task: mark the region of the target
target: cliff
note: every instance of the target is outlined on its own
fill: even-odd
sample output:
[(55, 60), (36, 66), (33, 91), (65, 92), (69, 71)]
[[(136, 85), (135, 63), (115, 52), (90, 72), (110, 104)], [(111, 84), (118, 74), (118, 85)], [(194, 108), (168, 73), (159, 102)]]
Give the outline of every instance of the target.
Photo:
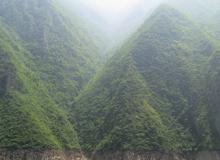
[(1, 150), (0, 153), (0, 160), (88, 160), (140, 160), (220, 160), (220, 152), (215, 151), (211, 151), (195, 152), (187, 153), (157, 152), (127, 152), (101, 153), (101, 152), (88, 156), (90, 158), (86, 158), (82, 153), (73, 151), (57, 151), (53, 150), (49, 151), (50, 150), (44, 151), (25, 150), (21, 150), (11, 151)]
[(86, 159), (80, 152), (70, 151), (60, 151), (50, 150), (45, 151), (41, 150), (37, 151), (33, 150), (19, 150), (11, 151), (1, 150), (0, 153), (0, 160), (86, 160)]
[(175, 153), (167, 152), (169, 153), (163, 152), (136, 152), (138, 153), (131, 152), (127, 152), (121, 153), (121, 152), (105, 154), (97, 154), (94, 156), (93, 156), (92, 160), (220, 160), (220, 152), (212, 152), (204, 151), (202, 152), (198, 152), (192, 153), (194, 152), (186, 153)]

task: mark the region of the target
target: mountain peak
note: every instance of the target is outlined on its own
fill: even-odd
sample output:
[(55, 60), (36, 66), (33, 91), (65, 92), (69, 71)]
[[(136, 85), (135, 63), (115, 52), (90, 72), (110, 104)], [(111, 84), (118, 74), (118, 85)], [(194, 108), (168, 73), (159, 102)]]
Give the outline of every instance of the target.
[[(191, 87), (197, 74), (197, 63), (203, 61), (213, 50), (212, 44), (208, 40), (197, 27), (180, 12), (167, 5), (161, 5), (147, 20), (128, 42), (120, 49), (116, 55), (111, 58), (110, 63), (106, 64), (103, 70), (88, 87), (79, 98), (76, 105), (77, 121), (81, 143), (85, 149), (110, 150), (183, 150), (195, 147), (199, 136), (193, 120), (194, 112), (188, 113), (189, 110), (193, 110), (196, 106), (192, 100), (192, 96), (196, 96), (193, 89)], [(172, 129), (174, 125), (176, 129)], [(91, 136), (87, 136), (89, 132)]]

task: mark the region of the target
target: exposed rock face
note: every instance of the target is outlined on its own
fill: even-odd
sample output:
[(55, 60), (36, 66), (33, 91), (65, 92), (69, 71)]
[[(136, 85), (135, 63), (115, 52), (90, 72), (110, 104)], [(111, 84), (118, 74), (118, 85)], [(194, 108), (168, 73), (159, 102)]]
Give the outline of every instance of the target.
[(87, 159), (83, 154), (79, 152), (69, 151), (43, 151), (23, 150), (9, 151), (1, 150), (0, 153), (0, 160), (220, 160), (220, 152), (211, 152), (207, 151), (195, 153), (177, 153), (155, 152), (124, 152), (104, 153), (97, 153), (91, 156)]
[(201, 152), (197, 154), (195, 158), (195, 160), (220, 160), (220, 152)]
[(40, 151), (22, 150), (10, 151), (6, 151), (2, 150), (1, 152), (0, 150), (0, 160), (87, 160), (80, 152), (68, 151)]
[(107, 153), (109, 154), (103, 153), (96, 154), (90, 158), (93, 160), (220, 160), (220, 152), (207, 152), (189, 153), (173, 153), (155, 152), (151, 152), (137, 153), (127, 152), (121, 153), (123, 152), (119, 152), (115, 153)]
[(101, 154), (97, 154), (92, 157), (91, 159), (94, 160), (187, 160), (182, 155), (178, 154), (170, 153), (154, 152), (136, 153), (129, 152), (121, 153), (123, 152), (119, 152), (117, 153)]

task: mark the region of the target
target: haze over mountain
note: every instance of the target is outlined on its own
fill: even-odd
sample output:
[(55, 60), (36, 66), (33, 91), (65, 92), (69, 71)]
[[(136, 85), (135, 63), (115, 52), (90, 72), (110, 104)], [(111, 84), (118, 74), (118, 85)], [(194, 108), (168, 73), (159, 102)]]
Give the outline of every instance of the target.
[(218, 27), (219, 25), (217, 19), (219, 15), (219, 8), (220, 2), (217, 0), (209, 0), (199, 1), (195, 0), (191, 1), (173, 0), (147, 0), (149, 1), (141, 0), (123, 0), (119, 2), (115, 0), (84, 0), (80, 1), (72, 0), (65, 0), (60, 2), (66, 6), (70, 10), (77, 10), (80, 14), (78, 15), (86, 17), (89, 23), (96, 23), (95, 29), (96, 27), (101, 32), (102, 37), (101, 39), (108, 42), (105, 49), (107, 48), (111, 49), (113, 46), (117, 46), (123, 44), (126, 39), (133, 34), (159, 5), (163, 3), (167, 3), (172, 6), (182, 11), (186, 14), (191, 17), (198, 23), (205, 28), (205, 26), (210, 33), (210, 27), (212, 27), (214, 31), (213, 36), (219, 35)]
[[(203, 63), (213, 54), (214, 46), (205, 35), (202, 31), (182, 14), (174, 9), (167, 6), (161, 6), (142, 26), (138, 31), (117, 53), (107, 64), (101, 73), (94, 79), (77, 100), (76, 115), (75, 115), (79, 130), (81, 140), (81, 145), (87, 149), (108, 150), (190, 150), (194, 148), (215, 148), (215, 144), (216, 140), (213, 136), (213, 132), (209, 126), (208, 117), (200, 119), (194, 119), (199, 118), (200, 114), (206, 114), (207, 108), (199, 108), (204, 105), (202, 99), (201, 86), (203, 79), (202, 73), (204, 68)], [(203, 127), (203, 131), (198, 131)]]
[[(0, 0), (0, 160), (44, 160), (48, 159), (77, 160), (93, 159), (98, 160), (135, 160), (139, 159), (172, 160), (216, 160), (220, 159), (220, 153), (213, 151), (220, 150), (220, 103), (219, 99), (220, 91), (220, 1), (216, 0), (191, 1), (177, 0), (161, 0), (151, 1), (137, 0), (121, 1), (81, 0)], [(199, 151), (207, 151), (201, 155)]]
[(0, 2), (1, 30), (1, 76), (0, 80), (1, 92), (1, 124), (0, 131), (1, 135), (0, 148), (43, 148), (47, 147), (79, 149), (77, 138), (73, 125), (71, 125), (65, 112), (67, 111), (76, 96), (94, 73), (99, 60), (98, 48), (88, 34), (83, 29), (77, 21), (68, 17), (64, 11), (57, 6), (55, 2), (40, 0), (30, 0), (22, 1), (14, 0), (10, 1), (4, 0)]
[(86, 19), (91, 22), (96, 24), (96, 28), (101, 29), (101, 34), (105, 37), (104, 41), (107, 41), (108, 45), (106, 45), (105, 49), (109, 49), (120, 44), (133, 33), (137, 30), (137, 29), (157, 6), (159, 6), (163, 0), (146, 1), (142, 0), (123, 0), (119, 1), (113, 0), (84, 0), (80, 1), (72, 0), (74, 1), (69, 0), (65, 0), (61, 2), (64, 6), (68, 6), (69, 10), (78, 10), (81, 16), (87, 17)]

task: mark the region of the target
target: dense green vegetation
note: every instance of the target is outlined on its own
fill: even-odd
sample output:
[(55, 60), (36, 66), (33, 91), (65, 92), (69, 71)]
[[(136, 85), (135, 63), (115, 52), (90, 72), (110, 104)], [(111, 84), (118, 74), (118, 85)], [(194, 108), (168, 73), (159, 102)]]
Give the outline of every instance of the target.
[(188, 16), (188, 17), (192, 18), (194, 22), (198, 23), (203, 30), (215, 39), (218, 39), (219, 41), (219, 30), (220, 26), (218, 18), (219, 20), (220, 16), (220, 10), (219, 5), (220, 7), (220, 1), (218, 0), (201, 0), (203, 1), (195, 0), (190, 1), (180, 0), (166, 0), (169, 4), (180, 10), (184, 11)]
[(118, 52), (82, 93), (78, 98), (74, 110), (75, 116), (82, 147), (87, 150), (128, 150), (185, 150), (212, 149), (217, 147), (215, 132), (210, 125), (207, 103), (202, 100), (205, 96), (203, 92), (204, 79), (204, 73), (206, 69), (207, 60), (211, 57), (215, 49), (215, 45), (213, 45), (211, 40), (192, 22), (185, 16), (173, 8), (163, 5), (149, 18), (137, 32)]
[(69, 16), (56, 1), (34, 0), (26, 0), (21, 2), (17, 0), (8, 1), (4, 0), (0, 2), (0, 25), (1, 29), (0, 40), (0, 96), (0, 148), (55, 148), (80, 149), (76, 133), (74, 129), (74, 125), (70, 123), (68, 113), (67, 115), (68, 108), (83, 87), (89, 80), (99, 63), (99, 58), (98, 49), (89, 36), (86, 31), (81, 28), (79, 23)]
[(0, 149), (68, 149), (90, 151), (144, 151), (152, 150), (173, 151), (216, 150), (220, 148), (220, 111), (219, 107), (220, 83), (219, 21), (216, 21), (220, 14), (219, 0), (212, 0), (214, 12), (207, 12), (203, 17), (199, 18), (203, 12), (202, 5), (210, 11), (210, 7), (206, 1), (199, 2), (193, 1), (197, 6), (196, 12), (187, 9), (189, 2), (181, 1), (173, 4), (173, 8), (167, 5), (161, 5), (142, 25), (112, 57), (108, 59), (104, 67), (97, 71), (102, 65), (101, 53), (107, 53), (103, 46), (109, 46), (103, 42), (104, 38), (93, 28), (98, 26), (88, 14), (83, 15), (82, 11), (76, 7), (72, 12), (70, 8), (64, 8), (69, 1), (53, 0), (0, 0)]
[(79, 149), (78, 139), (75, 130), (68, 120), (66, 113), (58, 108), (54, 101), (50, 97), (46, 88), (36, 74), (30, 70), (29, 66), (33, 63), (31, 59), (29, 59), (30, 53), (25, 49), (23, 47), (20, 40), (12, 33), (7, 32), (2, 26), (0, 32), (0, 60), (1, 64), (0, 77), (1, 94), (0, 103), (0, 148), (12, 148), (10, 149), (19, 148), (68, 148)]
[(33, 61), (37, 67), (36, 73), (37, 72), (43, 81), (45, 81), (50, 94), (60, 105), (65, 106), (72, 103), (73, 99), (90, 78), (95, 71), (95, 65), (98, 65), (99, 58), (98, 55), (98, 50), (93, 41), (77, 21), (77, 19), (72, 18), (58, 5), (58, 1), (40, 0), (26, 0), (22, 2), (15, 0), (10, 1), (4, 0), (0, 4), (0, 14), (2, 21), (15, 30), (22, 39), (26, 48), (31, 52)]

